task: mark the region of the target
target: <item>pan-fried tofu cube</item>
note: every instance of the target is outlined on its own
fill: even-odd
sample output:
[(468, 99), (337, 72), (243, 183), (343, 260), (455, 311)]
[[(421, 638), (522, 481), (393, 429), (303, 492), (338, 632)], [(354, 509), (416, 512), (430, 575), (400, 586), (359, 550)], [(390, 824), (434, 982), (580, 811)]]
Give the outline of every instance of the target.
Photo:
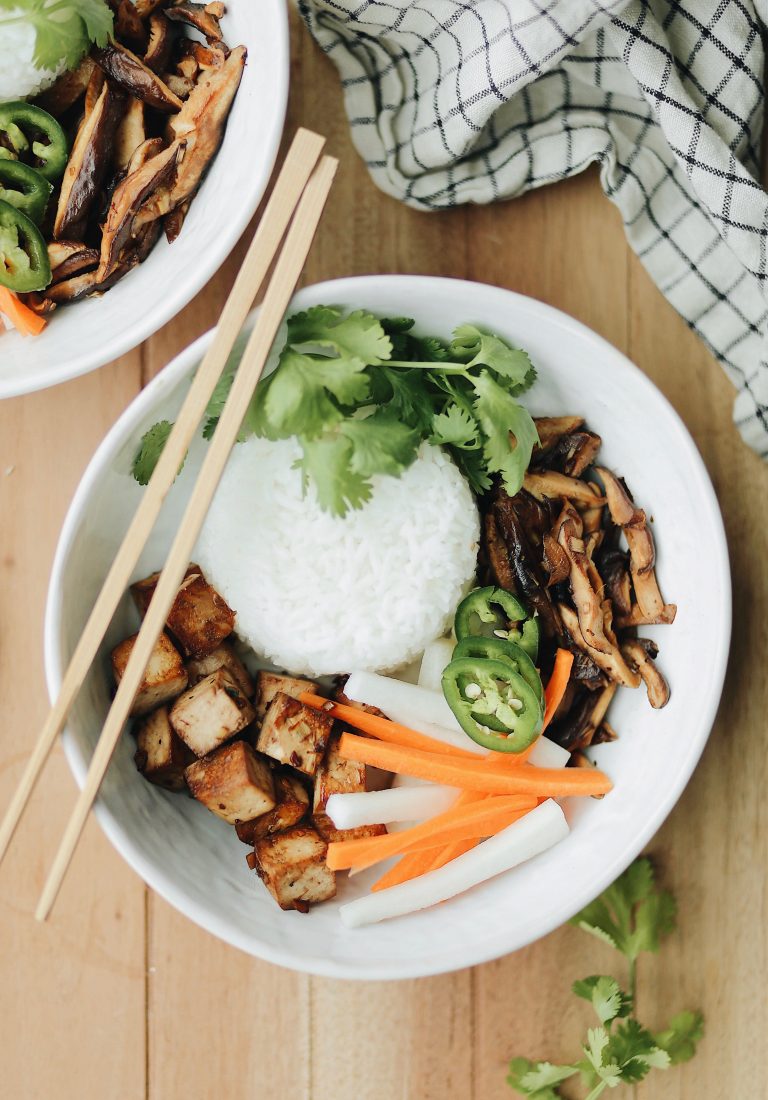
[(319, 689), (317, 683), (309, 680), (292, 677), (267, 671), (259, 671), (256, 677), (256, 689), (254, 702), (257, 718), (262, 722), (270, 705), (278, 691), (297, 699), (302, 691), (317, 693)]
[(277, 803), (272, 811), (252, 820), (236, 824), (237, 835), (242, 842), (253, 845), (257, 839), (289, 829), (300, 822), (309, 809), (309, 795), (299, 779), (287, 769), (277, 769), (273, 774)]
[[(131, 715), (143, 715), (177, 697), (187, 687), (188, 677), (180, 655), (166, 634), (161, 634), (153, 650), (138, 692), (130, 711)], [(123, 676), (138, 635), (133, 635), (116, 646), (111, 655), (112, 665), (115, 680), (118, 684)]]
[(314, 775), (330, 738), (333, 720), (329, 715), (305, 705), (281, 691), (277, 691), (269, 707), (257, 739), (257, 749), (281, 763), (288, 764), (310, 776)]
[(203, 658), (188, 660), (186, 664), (189, 677), (189, 685), (193, 686), (205, 677), (221, 668), (226, 669), (244, 694), (252, 699), (254, 692), (254, 684), (246, 668), (229, 644), (225, 643)]
[[(198, 659), (207, 656), (233, 632), (236, 616), (216, 590), (208, 584), (198, 565), (191, 563), (167, 617), (167, 627), (186, 656)], [(160, 574), (156, 573), (130, 586), (139, 614), (144, 615), (154, 592)]]
[(253, 721), (254, 711), (249, 701), (226, 669), (221, 668), (200, 681), (178, 698), (170, 713), (170, 723), (178, 735), (198, 757), (205, 756), (243, 730)]
[(385, 825), (368, 825), (346, 830), (337, 829), (325, 811), (328, 799), (334, 793), (357, 793), (366, 791), (366, 770), (365, 765), (342, 758), (339, 753), (339, 738), (334, 736), (329, 745), (324, 758), (317, 770), (315, 778), (312, 819), (315, 827), (322, 837), (328, 842), (379, 836), (387, 832)]
[(194, 754), (177, 736), (170, 725), (168, 706), (162, 706), (145, 717), (136, 727), (137, 750), (134, 757), (138, 769), (148, 781), (171, 791), (177, 792), (185, 789), (184, 769), (195, 759)]
[(239, 741), (223, 746), (207, 756), (190, 764), (185, 771), (186, 782), (193, 796), (215, 814), (231, 824), (252, 820), (272, 810), (275, 805), (275, 793), (271, 770), (267, 762), (257, 756), (245, 741)]
[(326, 867), (327, 845), (313, 828), (299, 825), (285, 832), (258, 839), (254, 845), (255, 868), (267, 888), (283, 910), (308, 911), (309, 903), (325, 901), (335, 896), (336, 890), (335, 874)]

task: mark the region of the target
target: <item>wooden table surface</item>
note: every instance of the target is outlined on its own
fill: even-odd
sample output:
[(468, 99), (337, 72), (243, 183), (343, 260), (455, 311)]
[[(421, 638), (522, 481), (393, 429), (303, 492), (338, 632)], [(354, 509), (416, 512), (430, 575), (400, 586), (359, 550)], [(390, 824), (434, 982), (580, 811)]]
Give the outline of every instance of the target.
[[(61, 750), (57, 750), (0, 874), (0, 1094), (22, 1100), (162, 1100), (288, 1096), (295, 1100), (505, 1100), (506, 1061), (516, 1053), (562, 1061), (583, 1034), (586, 1008), (569, 994), (570, 981), (614, 964), (611, 951), (570, 927), (512, 956), (449, 976), (392, 984), (359, 984), (304, 977), (247, 957), (200, 930), (147, 890), (90, 822), (52, 920), (42, 927), (30, 915), (75, 794)], [(732, 388), (700, 343), (660, 295), (626, 244), (620, 221), (593, 172), (506, 204), (429, 215), (413, 212), (375, 189), (350, 144), (335, 71), (294, 22), (293, 81), (287, 135), (301, 122), (325, 134), (342, 167), (305, 274), (306, 282), (354, 274), (396, 272), (457, 276), (515, 289), (561, 308), (595, 329), (639, 364), (677, 408), (697, 442), (714, 482), (728, 531), (734, 580), (734, 643), (719, 719), (699, 767), (678, 806), (649, 847), (680, 902), (680, 930), (659, 957), (642, 961), (638, 1005), (643, 1021), (658, 1027), (680, 1007), (702, 1007), (709, 1032), (695, 1061), (636, 1088), (636, 1100), (715, 1100), (766, 1095), (768, 1064), (767, 938), (768, 770), (765, 740), (768, 642), (768, 529), (763, 510), (768, 494), (768, 470), (740, 441), (731, 422)], [(0, 805), (6, 805), (46, 710), (41, 637), (45, 590), (60, 526), (79, 478), (99, 441), (138, 391), (172, 356), (215, 322), (243, 251), (242, 246), (187, 310), (138, 350), (80, 380), (0, 406)]]

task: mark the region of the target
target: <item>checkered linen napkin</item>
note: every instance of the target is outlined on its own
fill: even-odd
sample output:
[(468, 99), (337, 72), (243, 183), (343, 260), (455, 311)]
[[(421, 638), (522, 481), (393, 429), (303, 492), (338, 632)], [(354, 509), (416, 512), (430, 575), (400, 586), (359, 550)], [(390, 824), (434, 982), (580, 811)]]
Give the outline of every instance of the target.
[(307, 28), (340, 70), (354, 141), (379, 188), (417, 208), (434, 210), (466, 202), (484, 203), (518, 195), (531, 188), (572, 175), (599, 160), (603, 188), (621, 212), (629, 242), (663, 293), (716, 356), (738, 389), (734, 416), (745, 441), (768, 456), (768, 365), (766, 361), (768, 197), (758, 181), (763, 109), (761, 22), (765, 22), (768, 0), (426, 0), (406, 4), (368, 0), (298, 0)]

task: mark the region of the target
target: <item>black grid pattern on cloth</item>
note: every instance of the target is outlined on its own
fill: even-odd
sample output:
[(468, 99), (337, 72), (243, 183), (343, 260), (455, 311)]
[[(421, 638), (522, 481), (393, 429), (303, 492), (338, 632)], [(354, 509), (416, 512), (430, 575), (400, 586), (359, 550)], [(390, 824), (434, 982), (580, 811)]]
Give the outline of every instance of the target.
[(628, 240), (660, 289), (720, 362), (738, 389), (734, 418), (746, 442), (768, 457), (768, 359), (765, 348), (768, 325), (768, 199), (758, 179), (763, 115), (763, 32), (768, 0), (410, 0), (299, 0), (299, 10), (313, 37), (339, 68), (354, 142), (379, 187), (419, 210), (437, 210), (467, 202), (488, 203), (567, 177), (599, 161), (604, 190), (622, 213)]

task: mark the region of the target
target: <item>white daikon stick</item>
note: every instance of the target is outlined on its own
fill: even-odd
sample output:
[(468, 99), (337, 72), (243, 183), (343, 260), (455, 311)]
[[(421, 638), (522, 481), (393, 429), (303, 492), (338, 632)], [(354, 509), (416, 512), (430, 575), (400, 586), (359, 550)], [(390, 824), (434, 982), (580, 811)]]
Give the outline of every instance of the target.
[(548, 799), (522, 818), (468, 852), (440, 868), (407, 882), (366, 896), (341, 906), (339, 912), (343, 924), (352, 928), (411, 913), (449, 899), (534, 857), (565, 838), (569, 831), (565, 816), (555, 801)]
[(337, 829), (347, 829), (366, 825), (423, 820), (446, 811), (454, 804), (460, 793), (457, 788), (443, 785), (431, 784), (425, 787), (403, 787), (379, 791), (332, 794), (327, 801), (326, 812)]
[(566, 750), (545, 736), (541, 736), (537, 741), (528, 759), (531, 764), (543, 768), (563, 768), (567, 765), (571, 754)]
[[(370, 672), (354, 672), (349, 677), (345, 686), (345, 694), (353, 700), (375, 706), (394, 721), (402, 720), (408, 715), (410, 728), (419, 729), (415, 722), (425, 722), (457, 732), (466, 737), (441, 691), (431, 691), (421, 687)], [(400, 716), (399, 720), (394, 717), (395, 712)]]
[(487, 755), (488, 750), (477, 744), (462, 731), (458, 732), (454, 729), (450, 729), (421, 720), (414, 722), (409, 714), (402, 713), (397, 710), (391, 710), (387, 715), (391, 720), (435, 739), (453, 747), (474, 753), (478, 755)]
[(426, 648), (422, 658), (418, 679), (418, 686), (433, 691), (442, 692), (442, 673), (451, 660), (455, 643), (452, 638), (440, 638), (430, 643)]

